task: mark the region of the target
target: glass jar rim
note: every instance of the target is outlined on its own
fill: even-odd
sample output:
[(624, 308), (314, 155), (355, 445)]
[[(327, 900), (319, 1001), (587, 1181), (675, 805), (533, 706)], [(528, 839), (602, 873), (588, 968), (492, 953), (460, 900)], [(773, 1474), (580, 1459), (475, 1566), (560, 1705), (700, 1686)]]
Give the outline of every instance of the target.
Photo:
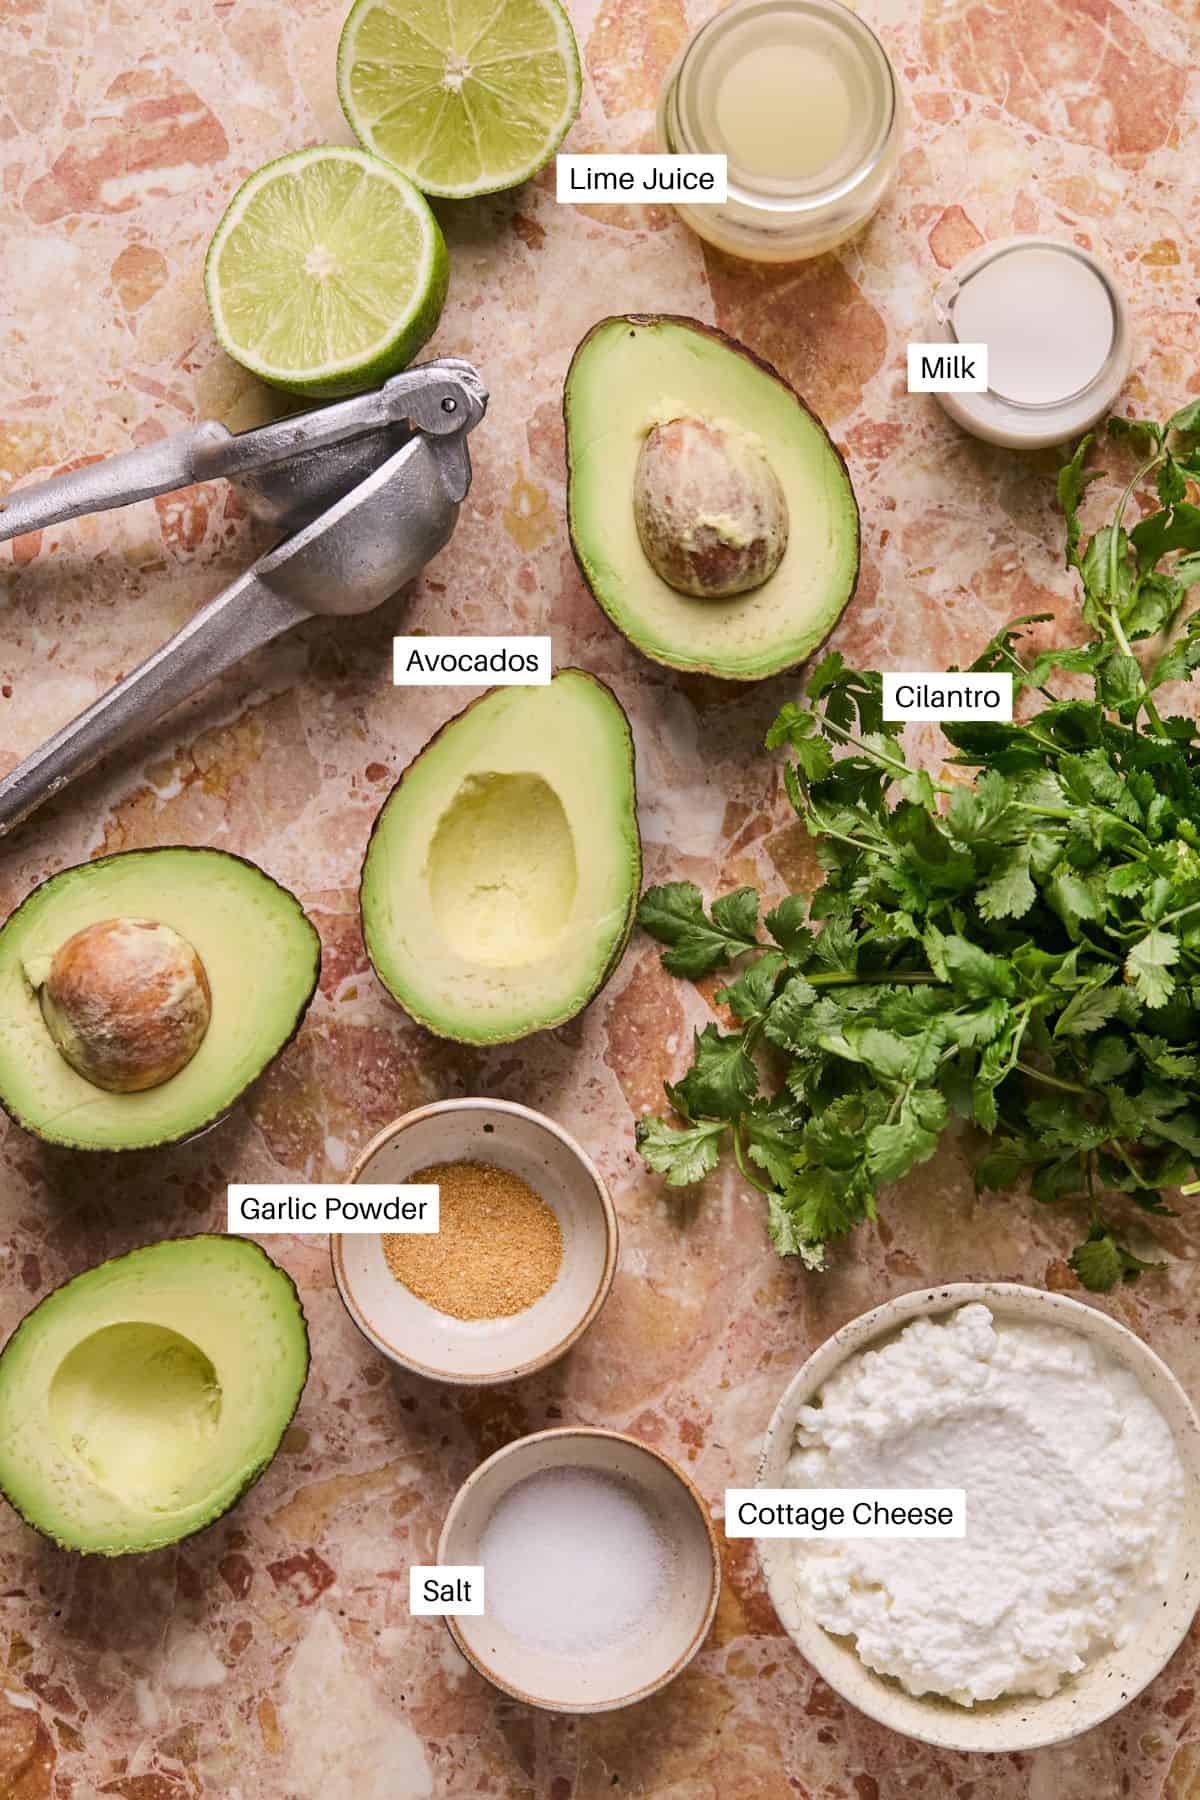
[(863, 155), (835, 182), (805, 190), (787, 189), (783, 183), (756, 185), (746, 179), (747, 172), (729, 159), (728, 199), (754, 209), (796, 216), (827, 209), (850, 196), (873, 177), (887, 155), (898, 119), (899, 97), (894, 68), (878, 36), (867, 23), (838, 0), (734, 0), (699, 27), (681, 53), (668, 83), (673, 101), (672, 111), (684, 151), (707, 153), (721, 150), (695, 129), (687, 108), (689, 78), (695, 79), (698, 60), (710, 46), (714, 35), (751, 13), (807, 14), (833, 21), (867, 52), (880, 74), (884, 101), (876, 128)]
[(1006, 258), (1038, 249), (1074, 258), (1096, 278), (1109, 304), (1111, 328), (1108, 346), (1094, 374), (1071, 392), (1043, 401), (1021, 400), (992, 387), (988, 391), (1007, 408), (1037, 416), (1077, 403), (1106, 381), (1114, 359), (1121, 354), (1122, 322), (1114, 279), (1100, 259), (1076, 245), (1047, 237), (1027, 235), (986, 245), (959, 264), (934, 294), (934, 314), (949, 330), (952, 342), (960, 342), (954, 311), (958, 299), (968, 284)]

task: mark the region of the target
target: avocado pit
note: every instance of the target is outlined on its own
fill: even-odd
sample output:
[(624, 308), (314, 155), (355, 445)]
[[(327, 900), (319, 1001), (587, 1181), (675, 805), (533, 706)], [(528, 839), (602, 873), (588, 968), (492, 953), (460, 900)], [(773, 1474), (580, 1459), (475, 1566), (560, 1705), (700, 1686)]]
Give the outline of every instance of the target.
[(638, 536), (645, 556), (661, 579), (676, 591), (696, 598), (721, 599), (751, 591), (763, 585), (776, 571), (787, 547), (789, 528), (787, 504), (781, 483), (756, 440), (735, 427), (686, 415), (656, 424), (643, 438), (634, 473), (633, 507)]
[(207, 1031), (211, 1016), (211, 992), (205, 968), (193, 946), (169, 925), (143, 918), (119, 917), (97, 922), (73, 934), (56, 950), (40, 992), (41, 1014), (57, 1050), (77, 1073), (97, 1087), (113, 1093), (134, 1093), (160, 1085), (181, 1071), (193, 1058)]

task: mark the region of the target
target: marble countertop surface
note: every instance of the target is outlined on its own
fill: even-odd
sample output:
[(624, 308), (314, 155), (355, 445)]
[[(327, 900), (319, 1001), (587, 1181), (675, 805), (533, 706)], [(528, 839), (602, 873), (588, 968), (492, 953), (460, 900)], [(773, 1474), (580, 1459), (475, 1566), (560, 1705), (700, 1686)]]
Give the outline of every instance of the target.
[[(823, 416), (847, 457), (864, 515), (863, 577), (833, 642), (876, 666), (947, 667), (1015, 613), (1070, 610), (1049, 453), (1019, 456), (973, 444), (904, 384), (904, 356), (941, 272), (987, 238), (1046, 231), (1109, 257), (1132, 303), (1139, 341), (1123, 405), (1164, 413), (1200, 390), (1200, 17), (1189, 0), (861, 0), (896, 64), (908, 101), (908, 138), (896, 193), (860, 241), (810, 265), (756, 269), (710, 253), (667, 212), (559, 207), (548, 174), (519, 192), (439, 209), (452, 253), (452, 292), (433, 348), (476, 360), (493, 395), (457, 537), (410, 592), (363, 620), (313, 622), (259, 656), (41, 815), (0, 854), (0, 910), (57, 868), (116, 849), (165, 843), (215, 844), (250, 856), (302, 895), (325, 940), (323, 986), (298, 1040), (224, 1125), (182, 1149), (125, 1158), (56, 1155), (8, 1125), (1, 1140), (0, 1335), (55, 1282), (145, 1240), (223, 1225), (225, 1182), (333, 1177), (388, 1119), (433, 1098), (482, 1092), (546, 1108), (586, 1143), (611, 1182), (623, 1225), (622, 1263), (604, 1316), (566, 1363), (512, 1388), (453, 1392), (398, 1376), (358, 1338), (335, 1293), (323, 1240), (274, 1238), (312, 1321), (314, 1367), (300, 1411), (269, 1474), (229, 1518), (176, 1550), (111, 1562), (56, 1553), (5, 1510), (0, 1518), (0, 1795), (10, 1800), (468, 1800), (944, 1800), (1187, 1800), (1200, 1794), (1200, 1637), (1112, 1723), (1064, 1747), (998, 1759), (942, 1754), (884, 1732), (838, 1701), (781, 1635), (744, 1542), (727, 1545), (721, 1613), (704, 1652), (670, 1690), (624, 1714), (587, 1719), (545, 1716), (498, 1697), (460, 1661), (439, 1622), (408, 1617), (407, 1565), (430, 1560), (448, 1498), (483, 1455), (553, 1421), (609, 1423), (678, 1457), (711, 1501), (751, 1475), (772, 1403), (795, 1367), (829, 1331), (884, 1297), (937, 1279), (1004, 1277), (1076, 1292), (1066, 1260), (1079, 1222), (1018, 1198), (975, 1200), (961, 1143), (916, 1173), (819, 1278), (774, 1257), (757, 1196), (726, 1178), (693, 1195), (669, 1192), (639, 1165), (632, 1125), (685, 1065), (692, 1028), (711, 1016), (700, 992), (663, 974), (654, 947), (637, 935), (604, 995), (567, 1028), (485, 1054), (432, 1040), (394, 1008), (367, 968), (354, 895), (369, 824), (398, 772), (461, 701), (455, 691), (391, 686), (393, 632), (551, 631), (558, 663), (578, 662), (611, 683), (633, 720), (648, 878), (692, 877), (708, 891), (751, 881), (773, 897), (817, 875), (761, 735), (796, 678), (739, 689), (654, 668), (615, 633), (579, 581), (565, 534), (561, 381), (574, 344), (604, 312), (666, 310), (716, 322), (777, 364)], [(288, 148), (346, 136), (333, 81), (342, 0), (3, 0), (0, 25), (0, 487), (153, 439), (206, 415), (240, 428), (270, 417), (271, 397), (214, 348), (200, 286), (204, 247), (228, 195), (246, 172)], [(219, 483), (0, 547), (0, 769), (5, 769), (135, 663), (241, 569), (263, 541)], [(586, 67), (584, 107), (568, 149), (647, 148), (657, 86), (704, 0), (569, 0)], [(1200, 1397), (1196, 1225), (1155, 1220), (1170, 1269), (1099, 1303), (1141, 1332)]]

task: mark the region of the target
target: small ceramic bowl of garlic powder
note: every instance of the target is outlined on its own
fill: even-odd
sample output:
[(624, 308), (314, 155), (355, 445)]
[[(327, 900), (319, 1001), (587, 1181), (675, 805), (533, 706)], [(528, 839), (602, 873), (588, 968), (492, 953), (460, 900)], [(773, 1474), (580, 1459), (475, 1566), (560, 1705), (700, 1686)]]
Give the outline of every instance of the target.
[(964, 1537), (759, 1539), (758, 1553), (776, 1611), (796, 1644), (831, 1686), (866, 1713), (893, 1729), (945, 1747), (1003, 1753), (1063, 1741), (1111, 1716), (1157, 1674), (1186, 1634), (1200, 1596), (1200, 1424), (1178, 1380), (1138, 1336), (1091, 1306), (1036, 1289), (1000, 1284), (957, 1284), (900, 1296), (845, 1326), (807, 1361), (784, 1393), (767, 1433), (757, 1484), (764, 1488), (965, 1489), (966, 1533)]

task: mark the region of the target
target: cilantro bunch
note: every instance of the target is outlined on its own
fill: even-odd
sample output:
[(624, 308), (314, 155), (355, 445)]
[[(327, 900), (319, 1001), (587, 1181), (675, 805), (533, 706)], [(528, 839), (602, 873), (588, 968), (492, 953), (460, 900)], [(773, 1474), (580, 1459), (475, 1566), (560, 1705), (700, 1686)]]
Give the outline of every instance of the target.
[[(802, 705), (785, 705), (766, 742), (790, 750), (786, 791), (817, 844), (826, 882), (809, 898), (791, 894), (759, 921), (759, 895), (745, 887), (705, 905), (694, 884), (674, 882), (645, 893), (638, 921), (665, 946), (664, 967), (692, 980), (731, 969), (715, 999), (734, 1015), (735, 1031), (711, 1023), (696, 1035), (692, 1067), (665, 1092), (681, 1124), (645, 1117), (636, 1132), (643, 1159), (674, 1186), (702, 1180), (728, 1147), (745, 1179), (764, 1192), (775, 1247), (820, 1269), (828, 1243), (876, 1213), (878, 1193), (930, 1158), (952, 1117), (973, 1121), (989, 1139), (975, 1170), (979, 1190), (1004, 1190), (1026, 1179), (1037, 1202), (1085, 1207), (1089, 1231), (1071, 1259), (1080, 1281), (1100, 1291), (1145, 1269), (1108, 1220), (1105, 1198), (1120, 1194), (1149, 1213), (1171, 1216), (1162, 1190), (1195, 1181), (1200, 1165), (1200, 752), (1192, 719), (1159, 711), (1159, 689), (1200, 667), (1200, 610), (1183, 619), (1187, 589), (1200, 581), (1200, 508), (1188, 500), (1189, 479), (1200, 478), (1200, 400), (1165, 422), (1112, 419), (1108, 431), (1132, 441), (1140, 462), (1111, 519), (1085, 541), (1078, 511), (1090, 481), (1086, 438), (1058, 477), (1068, 565), (1080, 578), (1085, 643), (1034, 653), (1026, 629), (1052, 615), (1019, 618), (990, 641), (971, 669), (1012, 671), (1028, 722), (946, 724), (946, 781), (906, 762), (898, 725), (883, 721), (880, 674), (852, 671), (834, 651), (813, 670)], [(1124, 522), (1135, 494), (1153, 481), (1158, 504), (1129, 529)], [(1143, 663), (1132, 646), (1170, 631), (1171, 645)], [(1060, 695), (1063, 675), (1090, 698)]]

